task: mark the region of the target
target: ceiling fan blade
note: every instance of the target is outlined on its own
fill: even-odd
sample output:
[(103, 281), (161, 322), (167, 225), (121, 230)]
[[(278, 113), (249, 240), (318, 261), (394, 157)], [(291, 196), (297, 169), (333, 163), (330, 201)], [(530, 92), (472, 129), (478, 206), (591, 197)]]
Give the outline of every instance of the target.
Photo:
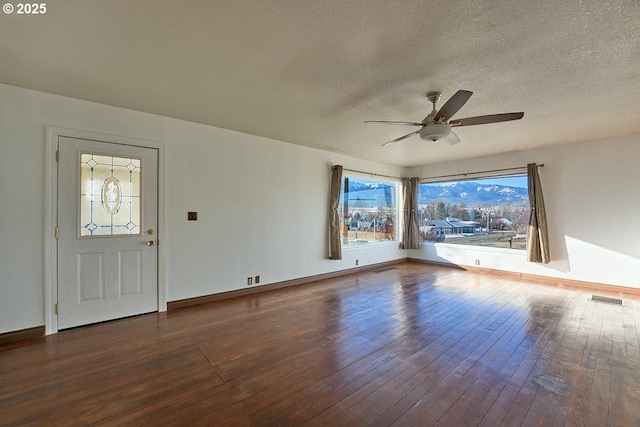
[(382, 143), (382, 147), (386, 146), (399, 141), (407, 138), (416, 134), (420, 132), (420, 128), (419, 130), (414, 131), (395, 139), (390, 141), (383, 144)]
[(472, 117), (464, 118), (450, 121), (449, 125), (453, 127), (486, 124), (507, 121), (516, 120), (520, 119), (524, 116), (524, 112), (517, 112), (513, 113), (507, 113), (488, 115)]
[(447, 136), (443, 138), (443, 141), (451, 145), (454, 145), (459, 143), (460, 142), (461, 142), (460, 138), (453, 132), (450, 132)]
[(373, 123), (392, 124), (397, 125), (416, 126), (424, 126), (422, 125), (424, 124), (415, 122), (395, 121), (385, 121), (370, 120), (363, 122), (366, 123)]
[(474, 92), (463, 90), (459, 90), (441, 107), (434, 120), (439, 121), (445, 121), (450, 119), (469, 99)]

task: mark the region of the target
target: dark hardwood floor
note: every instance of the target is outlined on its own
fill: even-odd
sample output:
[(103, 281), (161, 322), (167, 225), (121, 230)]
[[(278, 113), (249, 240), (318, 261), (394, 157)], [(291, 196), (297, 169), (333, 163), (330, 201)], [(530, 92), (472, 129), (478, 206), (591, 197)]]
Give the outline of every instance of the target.
[(625, 307), (589, 301), (593, 291), (531, 283), (449, 268), (408, 262), (384, 271), (369, 271), (295, 287), (158, 314), (152, 314), (77, 329), (18, 345), (0, 347), (0, 426), (63, 425), (352, 426), (433, 426), (640, 426), (640, 301), (634, 296), (599, 293), (624, 299)]

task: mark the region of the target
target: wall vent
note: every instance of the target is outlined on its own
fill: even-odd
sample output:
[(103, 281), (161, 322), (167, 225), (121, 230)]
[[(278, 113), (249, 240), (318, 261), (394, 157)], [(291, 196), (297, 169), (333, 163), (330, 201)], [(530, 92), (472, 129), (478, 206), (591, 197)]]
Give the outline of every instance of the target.
[(604, 303), (622, 306), (624, 306), (623, 300), (621, 299), (602, 296), (594, 295), (592, 295), (590, 299), (591, 301)]

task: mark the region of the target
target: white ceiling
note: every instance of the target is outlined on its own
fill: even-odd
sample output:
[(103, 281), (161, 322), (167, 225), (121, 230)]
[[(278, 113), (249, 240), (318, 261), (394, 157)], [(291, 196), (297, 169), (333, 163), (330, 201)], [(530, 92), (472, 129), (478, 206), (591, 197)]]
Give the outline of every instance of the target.
[[(441, 1), (375, 0), (173, 0), (57, 0), (48, 2), (46, 14), (39, 16), (0, 15), (0, 82), (81, 99), (163, 115), (402, 166), (411, 166), (640, 132), (640, 2), (636, 0)], [(366, 124), (365, 120), (421, 121), (431, 109), (425, 95), (427, 91), (442, 91), (444, 102), (460, 88), (475, 93), (454, 118), (524, 110), (523, 120), (455, 129), (463, 142), (455, 146), (423, 142), (416, 136), (383, 148), (379, 145), (406, 133), (414, 128)]]

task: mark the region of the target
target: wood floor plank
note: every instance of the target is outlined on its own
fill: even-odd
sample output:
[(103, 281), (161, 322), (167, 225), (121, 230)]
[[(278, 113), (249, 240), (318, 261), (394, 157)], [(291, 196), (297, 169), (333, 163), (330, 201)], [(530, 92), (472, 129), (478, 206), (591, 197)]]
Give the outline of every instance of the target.
[(509, 328), (494, 342), (488, 350), (478, 357), (472, 368), (463, 373), (463, 379), (460, 388), (460, 397), (447, 411), (439, 421), (442, 425), (478, 425), (486, 413), (486, 408), (491, 406), (506, 385), (509, 373), (514, 371), (517, 365), (508, 366), (508, 362), (522, 360), (515, 353), (519, 350), (523, 354), (522, 348), (518, 345), (522, 338), (521, 334), (525, 326), (519, 320), (518, 312), (514, 312), (509, 318), (505, 319), (504, 326)]
[(383, 272), (366, 271), (289, 288), (79, 328), (17, 345), (0, 347), (0, 426), (29, 425), (89, 425), (106, 426), (181, 425), (254, 426), (258, 425), (315, 426), (463, 425), (468, 426), (640, 426), (640, 302), (637, 296), (611, 293), (606, 295), (624, 299), (624, 307), (590, 301), (590, 290), (546, 285), (446, 267), (407, 262)]
[[(470, 414), (474, 400), (485, 398), (497, 389), (503, 388), (487, 372), (493, 361), (503, 350), (504, 345), (512, 340), (522, 326), (519, 322), (511, 323), (504, 321), (515, 317), (513, 311), (510, 316), (500, 315), (502, 319), (498, 327), (495, 321), (484, 328), (493, 331), (485, 340), (474, 348), (473, 352), (452, 371), (450, 376), (454, 381), (450, 389), (432, 406), (427, 408), (424, 401), (412, 408), (414, 414), (408, 417), (406, 413), (399, 421), (400, 425), (404, 423), (415, 424), (425, 420), (424, 410), (428, 408), (428, 418), (444, 425), (456, 425), (463, 424), (467, 425), (473, 421), (475, 417)], [(473, 389), (474, 382), (481, 385), (474, 396)], [(481, 378), (483, 381), (474, 381)], [(444, 417), (448, 413), (449, 417)]]

